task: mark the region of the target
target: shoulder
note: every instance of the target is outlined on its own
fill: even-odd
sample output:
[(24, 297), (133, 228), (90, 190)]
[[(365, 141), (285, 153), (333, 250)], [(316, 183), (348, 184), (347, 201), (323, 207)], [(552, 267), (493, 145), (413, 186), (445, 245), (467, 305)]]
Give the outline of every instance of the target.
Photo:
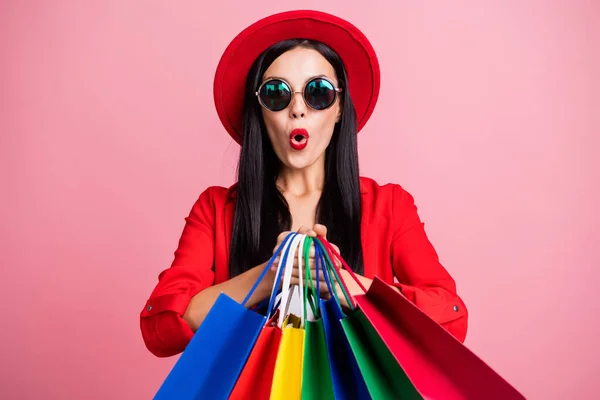
[(418, 213), (414, 198), (403, 186), (397, 183), (380, 183), (368, 177), (361, 177), (361, 193), (363, 208), (363, 213), (369, 214), (369, 220), (386, 220), (390, 221), (395, 225), (403, 225), (407, 219), (413, 219), (418, 217)]
[(368, 177), (360, 177), (360, 183), (361, 193), (364, 197), (372, 199), (375, 201), (394, 201), (399, 202), (408, 199), (412, 202), (412, 196), (404, 187), (397, 183), (380, 183), (373, 179)]
[(237, 184), (228, 187), (215, 185), (207, 187), (199, 195), (194, 205), (194, 208), (211, 209), (217, 209), (222, 210), (227, 203), (235, 199)]

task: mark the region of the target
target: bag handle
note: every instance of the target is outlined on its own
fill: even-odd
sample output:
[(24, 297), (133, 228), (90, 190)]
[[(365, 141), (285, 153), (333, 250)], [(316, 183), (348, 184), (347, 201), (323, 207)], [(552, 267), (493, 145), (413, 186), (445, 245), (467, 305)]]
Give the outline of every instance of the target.
[[(362, 283), (356, 276), (352, 270), (341, 256), (333, 247), (324, 237), (319, 236), (318, 240), (323, 246), (326, 252), (325, 253), (326, 258), (328, 258), (330, 262), (335, 257), (341, 263), (344, 268), (351, 276), (364, 293), (368, 292)], [(341, 285), (348, 294), (349, 292), (341, 275), (338, 275), (340, 280), (339, 281)], [(350, 295), (351, 302), (349, 298), (345, 298), (353, 309), (355, 306), (353, 300), (354, 300)], [(337, 272), (337, 267), (332, 261), (333, 266), (335, 272)]]
[(353, 279), (358, 285), (366, 294), (367, 290), (362, 283), (356, 276), (352, 270), (341, 256), (325, 238), (319, 236), (319, 241), (323, 244), (327, 252), (326, 254), (330, 259), (336, 258), (349, 273)]
[(317, 274), (317, 280), (318, 278), (319, 271), (322, 271), (326, 284), (330, 296), (334, 296), (336, 294), (335, 287), (331, 285), (332, 278), (327, 264), (325, 260), (321, 246), (315, 244), (315, 259)]
[[(305, 269), (304, 273), (305, 277), (304, 296), (304, 302), (308, 304), (312, 308), (313, 316), (317, 316), (319, 311), (318, 306), (315, 302), (316, 296), (316, 292), (312, 280), (312, 276), (310, 272), (310, 267), (309, 263), (310, 255), (309, 255), (311, 246), (313, 246), (314, 240), (312, 237), (308, 237), (303, 250), (304, 264)], [(306, 321), (307, 308), (305, 303), (304, 308), (304, 317)]]
[[(305, 241), (306, 235), (302, 234), (297, 234), (292, 241), (290, 245), (286, 249), (283, 262), (285, 270), (282, 285), (280, 312), (278, 321), (278, 325), (281, 329), (284, 321), (284, 320), (288, 313), (290, 302), (295, 286), (290, 290), (291, 277), (293, 271), (294, 255), (298, 248), (299, 244)], [(301, 318), (301, 324), (303, 325), (302, 316)]]
[[(354, 305), (351, 300), (351, 297), (343, 279), (334, 266), (325, 250), (323, 244), (317, 240), (321, 261), (323, 268), (327, 270), (326, 280), (333, 281), (335, 280), (340, 286), (342, 292), (347, 302), (352, 310), (354, 310)], [(330, 296), (333, 296), (339, 303), (337, 292), (335, 285), (331, 286), (328, 285)]]
[(287, 236), (291, 236), (291, 240), (287, 242), (284, 250), (278, 264), (277, 273), (275, 279), (273, 283), (272, 292), (270, 299), (269, 306), (267, 311), (267, 315), (272, 315), (275, 311), (274, 305), (276, 297), (277, 297), (276, 293), (278, 290), (281, 292), (280, 303), (279, 309), (281, 314), (281, 304), (284, 300), (284, 295), (289, 296), (289, 293), (283, 293), (283, 288), (282, 281), (283, 275), (285, 271), (288, 260), (290, 247), (297, 238), (299, 234), (295, 233), (292, 233)]
[[(260, 283), (264, 278), (268, 271), (270, 269), (278, 255), (280, 254), (282, 250), (296, 234), (292, 232), (286, 236), (280, 245), (276, 250), (273, 255), (264, 268), (259, 277), (241, 304), (241, 305), (245, 307), (248, 301), (254, 293)], [(275, 282), (277, 282), (280, 280), (282, 271), (282, 263), (280, 263), (277, 270), (275, 279), (271, 295), (269, 301), (269, 306), (266, 315), (270, 317), (272, 310), (273, 306), (273, 302), (275, 295), (276, 291), (276, 286)]]
[[(305, 299), (309, 304), (313, 312), (313, 316), (318, 319), (320, 315), (320, 310), (318, 304), (319, 294), (316, 288), (316, 285), (313, 281), (312, 275), (310, 271), (309, 258), (309, 254), (311, 246), (315, 246), (316, 281), (320, 280), (319, 279), (319, 272), (318, 257), (317, 248), (312, 237), (309, 237), (309, 241), (310, 245), (305, 246), (304, 250), (306, 263), (305, 268), (305, 275), (306, 280), (305, 293)], [(310, 287), (310, 295), (307, 293)], [(305, 309), (305, 314), (306, 312), (306, 307)], [(306, 313), (305, 315), (305, 320), (306, 318)]]
[(298, 293), (299, 303), (301, 308), (300, 312), (301, 322), (301, 328), (304, 328), (305, 324), (306, 316), (304, 294), (304, 287), (305, 283), (303, 280), (303, 254), (304, 252), (300, 250), (306, 248), (309, 237), (305, 234), (298, 248), (298, 269), (299, 271), (298, 276), (299, 280)]
[[(337, 294), (335, 288), (331, 283), (334, 279), (328, 266), (323, 254), (322, 246), (321, 246), (316, 239), (314, 244), (315, 250), (315, 259), (316, 281), (320, 283), (320, 275), (322, 272), (330, 296), (337, 298)], [(312, 273), (311, 275), (309, 269), (307, 269), (306, 274), (307, 283), (306, 288), (307, 290), (310, 285), (312, 301), (317, 301), (321, 298), (320, 291), (316, 287), (316, 283), (313, 284)], [(320, 308), (317, 306), (313, 306), (311, 302), (313, 309), (313, 313), (317, 318), (320, 317)], [(305, 249), (307, 257), (309, 248)], [(308, 295), (306, 297), (308, 300)]]

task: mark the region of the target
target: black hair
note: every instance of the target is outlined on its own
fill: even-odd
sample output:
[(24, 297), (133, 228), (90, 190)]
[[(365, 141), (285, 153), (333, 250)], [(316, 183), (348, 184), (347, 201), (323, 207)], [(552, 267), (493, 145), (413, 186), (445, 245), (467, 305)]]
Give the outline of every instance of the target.
[(268, 260), (272, 255), (279, 232), (290, 230), (292, 223), (288, 204), (276, 185), (281, 164), (269, 140), (259, 104), (255, 95), (265, 72), (275, 59), (284, 53), (297, 47), (311, 48), (319, 52), (333, 67), (337, 76), (338, 84), (341, 88), (342, 114), (340, 120), (335, 126), (332, 138), (325, 154), (324, 188), (317, 207), (316, 222), (327, 226), (327, 239), (338, 246), (345, 261), (358, 273), (363, 273), (361, 234), (361, 201), (357, 141), (357, 121), (355, 109), (349, 91), (347, 74), (342, 60), (331, 48), (320, 42), (302, 39), (293, 39), (280, 42), (265, 50), (254, 62), (246, 78), (243, 121), (243, 139), (237, 171), (236, 202), (230, 251), (230, 277), (234, 277)]

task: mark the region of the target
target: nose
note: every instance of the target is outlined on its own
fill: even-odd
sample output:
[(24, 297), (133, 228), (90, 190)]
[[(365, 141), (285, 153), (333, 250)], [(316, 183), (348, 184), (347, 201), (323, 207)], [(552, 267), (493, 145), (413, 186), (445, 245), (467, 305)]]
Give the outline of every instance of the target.
[(305, 118), (307, 109), (301, 92), (293, 92), (292, 95), (293, 95), (291, 103), (290, 112), (290, 117), (294, 119), (301, 119)]

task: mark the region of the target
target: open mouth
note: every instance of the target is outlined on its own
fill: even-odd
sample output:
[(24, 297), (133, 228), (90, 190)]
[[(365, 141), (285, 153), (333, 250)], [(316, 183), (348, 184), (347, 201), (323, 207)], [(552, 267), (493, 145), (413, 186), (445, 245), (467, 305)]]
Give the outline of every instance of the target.
[(294, 129), (290, 134), (290, 144), (293, 149), (297, 150), (301, 150), (305, 148), (308, 144), (309, 136), (308, 132), (304, 129)]

